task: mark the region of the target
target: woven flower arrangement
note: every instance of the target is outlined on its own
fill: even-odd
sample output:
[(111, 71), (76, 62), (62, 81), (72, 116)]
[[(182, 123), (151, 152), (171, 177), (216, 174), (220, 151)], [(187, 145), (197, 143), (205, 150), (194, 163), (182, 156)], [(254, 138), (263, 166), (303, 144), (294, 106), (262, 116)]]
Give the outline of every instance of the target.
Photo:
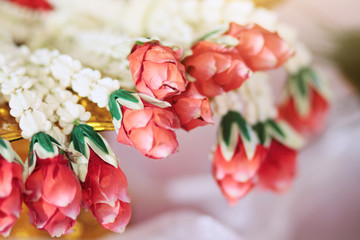
[[(191, 130), (215, 122), (214, 117), (221, 120), (217, 133), (217, 143), (212, 153), (212, 174), (222, 193), (232, 206), (257, 186), (280, 193), (289, 189), (296, 173), (297, 152), (311, 135), (323, 127), (329, 107), (329, 92), (326, 81), (311, 66), (311, 56), (306, 47), (297, 40), (296, 33), (291, 27), (279, 21), (273, 12), (255, 7), (252, 1), (238, 0), (197, 1), (187, 0), (165, 0), (99, 1), (47, 0), (0, 0), (0, 102), (12, 117), (1, 120), (0, 140), (0, 234), (7, 237), (20, 214), (22, 201), (28, 206), (31, 224), (55, 237), (71, 232), (82, 207), (89, 211), (104, 228), (116, 232), (123, 232), (131, 217), (130, 198), (127, 192), (127, 180), (115, 155), (106, 139), (97, 130), (109, 130), (108, 123), (112, 123), (119, 143), (131, 146), (150, 159), (163, 159), (180, 150), (176, 133), (180, 128), (192, 134)], [(286, 70), (287, 80), (279, 101), (274, 101), (270, 71), (278, 68)], [(8, 142), (19, 138), (29, 139), (30, 146), (27, 159), (21, 160)], [(105, 115), (101, 121), (96, 121), (100, 108)], [(93, 106), (89, 109), (84, 100)]]

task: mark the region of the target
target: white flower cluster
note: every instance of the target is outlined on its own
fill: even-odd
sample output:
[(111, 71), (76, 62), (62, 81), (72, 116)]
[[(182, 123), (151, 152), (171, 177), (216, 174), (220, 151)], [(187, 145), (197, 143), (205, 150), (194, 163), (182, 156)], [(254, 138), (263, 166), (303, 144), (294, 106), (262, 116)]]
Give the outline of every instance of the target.
[(111, 77), (120, 79), (122, 85), (130, 88), (134, 86), (129, 69), (128, 59), (127, 58), (136, 40), (128, 37), (127, 36), (109, 32), (96, 30), (88, 31), (90, 30), (81, 30), (71, 27), (67, 27), (63, 34), (60, 34), (56, 46), (63, 52), (69, 54), (73, 57), (80, 60), (83, 64), (93, 68), (100, 69), (105, 74)]
[(16, 49), (18, 48), (8, 46), (13, 51), (7, 51), (6, 54), (1, 54), (2, 62), (1, 60), (0, 69), (1, 74), (0, 77), (1, 93), (3, 94), (4, 98), (9, 100), (10, 114), (16, 118), (22, 130), (22, 136), (25, 138), (31, 138), (32, 135), (40, 131), (49, 131), (51, 127), (51, 123), (47, 119), (45, 114), (41, 111), (42, 107), (42, 101), (35, 91), (30, 91), (37, 81), (27, 74), (27, 70), (24, 66), (25, 61), (24, 58), (29, 56), (29, 52), (27, 48)]
[(222, 116), (231, 110), (235, 111), (240, 112), (249, 124), (255, 124), (266, 120), (272, 118), (276, 117), (277, 113), (273, 97), (272, 90), (270, 86), (269, 79), (268, 75), (264, 73), (259, 71), (254, 73), (251, 78), (247, 80), (239, 89), (225, 93), (212, 99), (212, 108), (215, 114)]
[(16, 118), (19, 122), (23, 137), (29, 139), (36, 133), (40, 131), (56, 133), (59, 136), (59, 130), (55, 127), (54, 123), (58, 122), (65, 134), (69, 134), (76, 123), (84, 122), (90, 119), (90, 113), (85, 111), (84, 107), (78, 103), (78, 97), (66, 89), (72, 85), (74, 91), (78, 90), (80, 96), (88, 97), (102, 107), (107, 105), (108, 98), (111, 92), (119, 88), (119, 82), (108, 78), (102, 78), (99, 72), (87, 68), (83, 68), (79, 62), (66, 55), (62, 55), (57, 51), (50, 51), (46, 49), (40, 49), (32, 53), (25, 47), (18, 48), (10, 45), (7, 47), (12, 50), (1, 51), (0, 58), (0, 89), (2, 94), (9, 103), (10, 109), (10, 114)]
[(279, 31), (280, 34), (287, 39), (292, 40), (296, 34), (286, 25), (279, 22), (277, 16), (274, 12), (264, 9), (255, 7), (253, 1), (243, 0), (203, 0), (199, 1), (189, 0), (133, 0), (122, 3), (121, 13), (120, 26), (124, 32), (133, 37), (142, 36), (151, 36), (189, 48), (193, 42), (209, 32), (214, 30), (227, 28), (229, 22), (234, 21), (240, 24), (256, 23), (265, 28), (271, 31)]
[(101, 108), (106, 107), (111, 93), (120, 88), (120, 84), (118, 80), (114, 80), (108, 77), (102, 78), (99, 71), (88, 68), (84, 68), (80, 62), (67, 55), (61, 54), (57, 51), (50, 51), (46, 49), (41, 49), (34, 52), (32, 60), (34, 64), (48, 70), (50, 77), (57, 81), (57, 88), (53, 88), (45, 100), (50, 104), (58, 116), (60, 126), (62, 127), (65, 134), (69, 134), (71, 131), (75, 123), (88, 121), (90, 117), (90, 113), (85, 111), (84, 107), (77, 103), (78, 99), (76, 96), (72, 97), (72, 93), (64, 89), (70, 87), (81, 97), (87, 97)]

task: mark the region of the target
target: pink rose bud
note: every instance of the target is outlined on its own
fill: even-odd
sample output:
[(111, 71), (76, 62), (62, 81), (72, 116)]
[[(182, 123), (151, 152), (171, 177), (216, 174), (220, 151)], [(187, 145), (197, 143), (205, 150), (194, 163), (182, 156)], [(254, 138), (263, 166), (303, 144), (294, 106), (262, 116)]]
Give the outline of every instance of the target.
[(279, 114), (279, 118), (283, 119), (288, 122), (291, 126), (304, 136), (307, 136), (320, 130), (324, 123), (328, 115), (329, 105), (328, 101), (313, 88), (309, 88), (309, 92), (308, 95), (310, 99), (310, 109), (304, 116), (296, 109), (294, 99), (291, 97), (281, 104), (278, 110)]
[(119, 142), (136, 148), (144, 155), (151, 158), (158, 159), (167, 157), (175, 152), (178, 148), (178, 144), (174, 130), (174, 129), (179, 127), (179, 121), (173, 112), (167, 109), (163, 109), (152, 105), (148, 106), (145, 106), (144, 109), (136, 110), (125, 108), (123, 108), (123, 117), (117, 140)]
[(141, 45), (137, 44), (133, 47), (132, 52), (129, 56), (129, 64), (132, 76), (137, 90), (141, 93), (143, 93), (161, 100), (178, 94), (185, 90), (187, 81), (185, 75), (185, 68), (179, 61), (182, 55), (182, 51), (181, 49), (174, 51), (172, 48), (160, 45), (159, 42), (148, 42)]
[(195, 79), (195, 84), (199, 92), (203, 95), (209, 97), (213, 97), (240, 87), (244, 81), (248, 79), (251, 74), (251, 70), (247, 67), (242, 58), (234, 48), (227, 48), (223, 45), (205, 41), (200, 41), (192, 47), (193, 54), (184, 59), (184, 64), (189, 75)]
[(296, 173), (296, 165), (297, 151), (287, 147), (275, 140), (272, 140), (270, 147), (268, 151), (268, 155), (262, 164), (258, 172), (259, 185), (264, 188), (272, 190), (278, 192), (283, 192), (290, 188)]
[(10, 0), (10, 2), (14, 3), (20, 6), (28, 8), (33, 10), (44, 11), (48, 11), (53, 9), (53, 6), (45, 0)]
[(239, 199), (243, 198), (252, 188), (254, 185), (254, 178), (262, 162), (265, 158), (267, 153), (267, 149), (263, 146), (259, 144), (256, 148), (255, 153), (252, 159), (248, 159), (241, 137), (240, 136), (233, 156), (230, 160), (226, 160), (222, 152), (220, 145), (217, 146), (214, 156), (213, 167), (213, 175), (221, 189), (221, 190), (228, 201), (231, 205), (235, 205)]
[[(11, 162), (3, 156), (0, 151), (0, 235), (6, 237), (9, 235), (12, 228), (20, 216), (22, 205), (22, 198), (23, 182), (22, 178), (23, 169), (22, 165), (13, 161)], [(0, 144), (5, 142), (4, 140), (0, 139)], [(9, 145), (2, 149), (10, 147)], [(13, 151), (12, 149), (8, 149), (9, 151)]]
[(116, 232), (123, 232), (131, 217), (130, 199), (127, 193), (127, 178), (119, 167), (116, 168), (103, 160), (90, 148), (90, 154), (88, 166), (88, 170), (85, 181), (82, 183), (83, 195), (83, 201), (86, 209), (90, 209), (97, 220), (104, 228)]
[(212, 118), (213, 114), (210, 105), (209, 99), (199, 93), (194, 83), (190, 83), (188, 86), (186, 91), (179, 95), (172, 98), (171, 101), (173, 104), (173, 108), (180, 121), (181, 127), (187, 131), (189, 131), (197, 127), (202, 126), (209, 124), (213, 124), (214, 123)]
[(255, 71), (273, 69), (279, 67), (284, 64), (286, 60), (290, 58), (294, 53), (294, 52), (286, 42), (276, 33), (271, 32), (255, 24), (244, 26), (231, 22), (229, 30), (224, 34), (233, 36), (239, 40), (239, 42), (236, 47), (239, 53), (243, 58), (245, 62), (250, 68), (251, 70)]
[[(35, 168), (25, 182), (26, 193), (24, 196), (24, 201), (29, 209), (31, 222), (39, 229), (46, 230), (52, 236), (59, 236), (71, 232), (71, 227), (74, 226), (76, 219), (80, 211), (81, 197), (81, 189), (79, 181), (72, 170), (68, 166), (69, 162), (63, 155), (58, 153), (56, 146), (52, 152), (47, 148), (42, 149), (41, 152), (47, 151), (49, 157), (45, 158), (41, 158), (35, 146), (32, 155), (36, 160)], [(34, 160), (30, 160), (30, 167), (32, 164)], [(40, 144), (38, 142), (34, 144)]]

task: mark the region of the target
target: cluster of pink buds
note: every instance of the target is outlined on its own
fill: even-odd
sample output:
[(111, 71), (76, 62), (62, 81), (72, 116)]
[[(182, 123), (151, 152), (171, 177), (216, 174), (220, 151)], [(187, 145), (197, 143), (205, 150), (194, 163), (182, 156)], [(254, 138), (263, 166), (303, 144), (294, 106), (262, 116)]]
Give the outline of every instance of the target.
[(127, 193), (127, 180), (106, 140), (104, 139), (90, 127), (86, 125), (79, 125), (74, 128), (71, 139), (70, 147), (66, 148), (60, 144), (53, 138), (45, 133), (39, 132), (32, 138), (27, 162), (24, 166), (7, 141), (0, 139), (0, 168), (1, 172), (0, 211), (0, 234), (8, 236), (12, 227), (20, 216), (22, 201), (26, 204), (29, 210), (31, 223), (41, 230), (45, 230), (52, 236), (60, 236), (71, 232), (82, 207), (91, 211), (100, 224), (105, 228), (117, 232), (123, 232), (131, 216), (130, 199)]

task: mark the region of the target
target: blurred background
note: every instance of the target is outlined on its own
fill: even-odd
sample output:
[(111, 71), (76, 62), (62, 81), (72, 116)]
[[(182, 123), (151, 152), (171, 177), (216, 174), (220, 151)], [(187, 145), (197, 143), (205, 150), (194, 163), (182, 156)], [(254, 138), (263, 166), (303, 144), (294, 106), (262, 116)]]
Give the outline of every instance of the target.
[[(132, 202), (133, 218), (124, 234), (113, 234), (100, 229), (97, 223), (89, 221), (87, 228), (77, 227), (77, 231), (88, 231), (92, 233), (84, 236), (88, 238), (97, 237), (103, 239), (136, 239), (155, 240), (170, 239), (263, 240), (322, 240), (355, 240), (360, 239), (360, 168), (360, 102), (359, 98), (360, 80), (360, 0), (280, 0), (258, 0), (259, 4), (269, 6), (278, 13), (281, 20), (291, 25), (298, 30), (300, 39), (313, 51), (316, 65), (331, 81), (333, 91), (333, 100), (330, 119), (322, 132), (315, 136), (300, 153), (298, 175), (290, 192), (280, 195), (255, 189), (234, 207), (229, 206), (211, 175), (211, 166), (208, 154), (215, 143), (215, 126), (208, 126), (196, 129), (190, 134), (178, 130), (180, 152), (166, 159), (154, 161), (146, 158), (134, 149), (117, 144), (115, 131), (104, 133), (119, 157), (122, 169), (127, 175)], [(81, 220), (86, 223), (88, 215), (84, 215)], [(24, 224), (26, 220), (16, 224)], [(18, 238), (26, 237), (19, 234)], [(96, 227), (100, 232), (96, 233)]]

